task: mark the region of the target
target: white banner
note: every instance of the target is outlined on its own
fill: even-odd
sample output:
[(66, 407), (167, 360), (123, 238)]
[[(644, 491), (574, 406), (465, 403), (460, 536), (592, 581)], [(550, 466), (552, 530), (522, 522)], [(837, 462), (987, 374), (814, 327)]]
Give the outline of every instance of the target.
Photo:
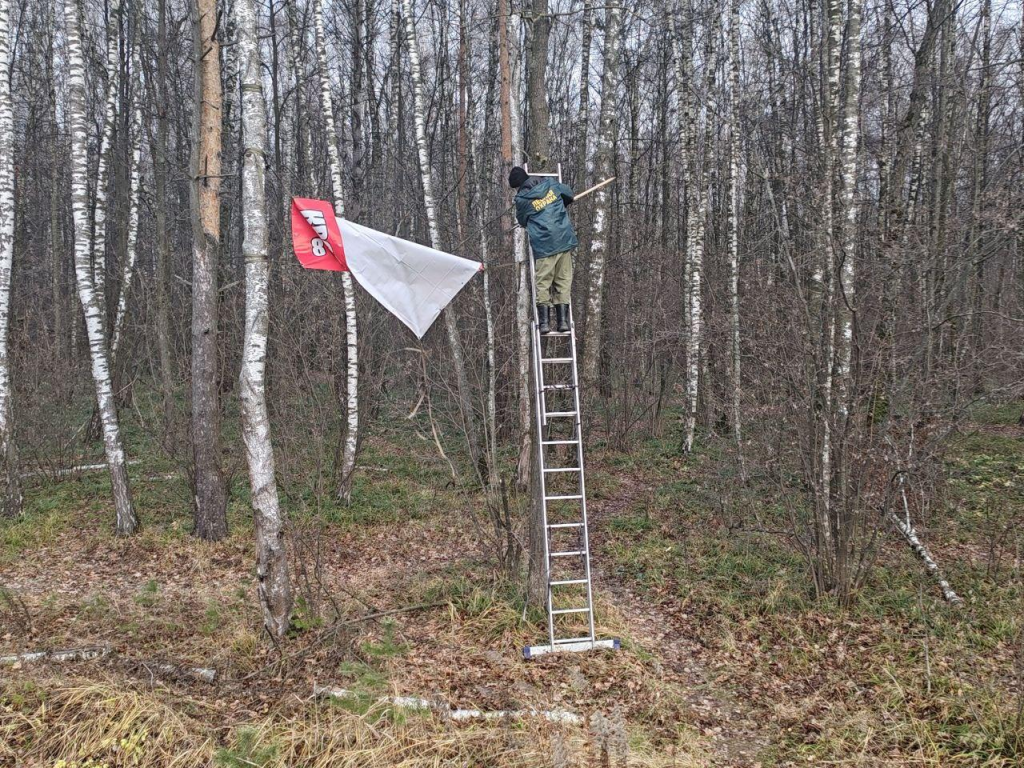
[(347, 267), (363, 288), (411, 329), (421, 339), (441, 312), (476, 273), (483, 269), (482, 264), (374, 230), (343, 219), (338, 219)]

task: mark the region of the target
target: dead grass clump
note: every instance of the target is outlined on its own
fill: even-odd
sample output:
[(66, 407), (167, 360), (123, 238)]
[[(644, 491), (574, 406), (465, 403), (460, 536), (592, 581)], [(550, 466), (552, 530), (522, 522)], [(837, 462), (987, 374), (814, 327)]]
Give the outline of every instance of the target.
[(111, 682), (84, 682), (43, 687), (31, 681), (5, 683), (0, 692), (0, 760), (11, 758), (22, 764), (85, 766), (160, 768), (191, 767), (207, 763), (213, 752), (214, 741), (206, 725), (196, 718), (186, 715), (156, 692), (138, 692)]
[(224, 768), (428, 768), (499, 765), (503, 768), (588, 768), (596, 763), (609, 767), (662, 768), (671, 765), (681, 768), (703, 764), (686, 749), (686, 738), (671, 746), (653, 747), (645, 738), (631, 739), (620, 712), (592, 715), (593, 727), (555, 724), (536, 718), (454, 723), (434, 713), (405, 710), (381, 700), (358, 712), (326, 701), (310, 702), (287, 696), (281, 708), (259, 720), (233, 722), (197, 699), (171, 695), (160, 689), (136, 690), (115, 681), (66, 683), (52, 678), (23, 678), (16, 682), (6, 681), (0, 692), (0, 764), (73, 768), (169, 768), (205, 766)]

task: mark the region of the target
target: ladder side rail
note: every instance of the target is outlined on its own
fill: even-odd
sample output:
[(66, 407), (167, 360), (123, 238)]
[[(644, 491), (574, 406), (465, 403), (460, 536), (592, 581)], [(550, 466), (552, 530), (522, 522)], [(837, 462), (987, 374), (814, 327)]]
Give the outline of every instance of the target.
[(538, 326), (536, 316), (531, 323), (533, 353), (535, 418), (537, 464), (536, 466), (539, 497), (535, 502), (540, 504), (543, 532), (544, 554), (543, 566), (545, 570), (544, 579), (548, 587), (546, 591), (546, 600), (549, 642), (554, 645), (554, 627), (552, 597), (550, 588), (551, 572), (551, 561), (547, 527), (548, 523), (547, 500), (543, 438), (544, 434), (541, 399), (542, 393), (542, 368)]
[(570, 305), (570, 342), (573, 361), (574, 404), (576, 412), (577, 464), (579, 471), (579, 489), (581, 497), (582, 531), (587, 598), (587, 605), (589, 609), (589, 625), (591, 642), (596, 638), (595, 632), (592, 587), (592, 578), (590, 558), (589, 526), (587, 507), (581, 404), (577, 366), (577, 352), (574, 322)]
[(532, 350), (536, 440), (535, 448), (537, 455), (537, 478), (539, 497), (535, 502), (540, 504), (543, 531), (544, 557), (543, 565), (545, 569), (544, 580), (547, 585), (546, 598), (549, 643), (554, 646), (554, 624), (552, 598), (550, 586), (551, 572), (550, 551), (547, 527), (548, 523), (545, 474), (544, 470), (545, 466), (543, 451), (545, 417), (542, 405), (543, 391), (543, 368), (538, 319), (536, 309), (536, 275), (532, 247), (525, 232), (531, 297), (531, 344)]

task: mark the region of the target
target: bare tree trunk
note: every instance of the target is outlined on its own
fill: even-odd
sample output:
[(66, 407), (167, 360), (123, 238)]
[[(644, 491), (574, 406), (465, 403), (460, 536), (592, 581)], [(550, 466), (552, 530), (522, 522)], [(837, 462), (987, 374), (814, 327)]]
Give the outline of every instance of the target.
[[(976, 358), (984, 347), (982, 313), (984, 309), (986, 286), (985, 274), (987, 227), (985, 221), (987, 205), (986, 197), (991, 109), (991, 0), (982, 0), (978, 35), (981, 39), (980, 71), (976, 112), (974, 161), (972, 170), (971, 209), (972, 226), (970, 231), (968, 253), (974, 273), (971, 300), (970, 346)], [(982, 384), (979, 360), (974, 360), (971, 374), (974, 391), (980, 391)]]
[(366, 18), (365, 0), (355, 0), (353, 7), (351, 70), (352, 74), (352, 83), (350, 93), (351, 109), (350, 114), (351, 124), (351, 159), (352, 193), (349, 197), (349, 210), (352, 220), (359, 221), (361, 217), (361, 211), (366, 171), (366, 153), (364, 136), (365, 108), (367, 100), (366, 80), (370, 73), (364, 73), (364, 53), (363, 48), (366, 35)]
[(84, 313), (106, 458), (109, 467), (116, 512), (116, 530), (119, 535), (128, 535), (136, 532), (140, 526), (133, 508), (128, 478), (127, 467), (112, 389), (103, 306), (96, 289), (90, 255), (88, 195), (88, 141), (86, 117), (86, 87), (81, 32), (80, 10), (76, 0), (65, 0), (68, 67), (68, 116), (71, 127), (72, 208), (75, 233), (75, 270), (79, 296)]
[[(585, 395), (588, 399), (593, 397), (597, 383), (601, 341), (604, 280), (609, 238), (610, 194), (608, 187), (603, 187), (595, 192), (593, 229), (590, 247), (590, 268), (587, 301), (582, 380)], [(604, 52), (599, 130), (599, 141), (594, 175), (601, 180), (612, 176), (616, 115), (615, 105), (619, 80), (619, 53), (621, 41), (620, 31), (622, 10), (618, 0), (609, 0), (606, 9)]]
[[(496, 340), (494, 313), (492, 302), (489, 269), (491, 265), (487, 228), (487, 199), (483, 193), (481, 185), (481, 162), (470, 124), (471, 112), (473, 102), (472, 83), (469, 79), (468, 50), (462, 52), (464, 65), (460, 70), (460, 77), (466, 79), (465, 100), (467, 110), (464, 131), (466, 150), (473, 172), (473, 193), (476, 203), (476, 224), (479, 230), (481, 260), (484, 266), (482, 277), (482, 299), (484, 312), (486, 341), (486, 405), (484, 430), (488, 457), (488, 468), (487, 483), (492, 493), (497, 493), (500, 479), (498, 464), (497, 385)], [(465, 1), (463, 0), (461, 22), (463, 26), (468, 26), (471, 18), (466, 12)], [(487, 101), (480, 100), (478, 104), (485, 124), (487, 117)]]
[(587, 178), (587, 173), (589, 122), (589, 105), (590, 93), (589, 84), (591, 51), (593, 28), (593, 0), (583, 0), (583, 25), (581, 47), (581, 65), (579, 105), (576, 121), (577, 127), (577, 152), (575, 174), (574, 178), (578, 180), (578, 186), (584, 186)]
[[(530, 487), (533, 473), (533, 396), (530, 378), (531, 355), (530, 326), (533, 316), (526, 237), (524, 231), (517, 225), (513, 211), (509, 218), (513, 233), (512, 241), (516, 273), (516, 348), (519, 430), (519, 452), (516, 478), (519, 490)], [(507, 14), (507, 0), (499, 0), (499, 66), (501, 77), (502, 154), (507, 167), (519, 162), (523, 156), (522, 147), (523, 138), (521, 104), (522, 67), (519, 56), (513, 61), (511, 54), (512, 40), (518, 46), (521, 40), (521, 19), (519, 13)]]
[[(467, 0), (459, 0), (459, 29), (457, 63), (458, 86), (456, 156), (457, 154), (457, 191), (456, 210), (458, 242), (463, 243), (466, 237), (465, 229), (470, 226), (468, 209), (469, 197), (469, 136), (470, 130), (469, 119), (470, 97), (470, 60)], [(477, 205), (481, 207), (482, 203), (477, 194)]]
[(242, 137), (243, 149), (242, 192), (243, 250), (245, 262), (246, 297), (244, 350), (240, 378), (240, 393), (243, 434), (249, 468), (257, 547), (257, 580), (265, 627), (276, 640), (283, 639), (288, 630), (292, 600), (284, 537), (284, 527), (277, 491), (265, 387), (266, 350), (269, 327), (269, 274), (265, 164), (267, 149), (267, 121), (261, 76), (257, 11), (253, 0), (235, 0), (242, 93)]
[[(60, 167), (61, 161), (58, 138), (60, 117), (58, 109), (56, 89), (49, 89), (49, 105), (53, 138), (49, 143), (51, 167), (49, 177), (49, 210), (50, 283), (53, 318), (52, 337), (57, 359), (61, 360), (68, 345), (65, 336), (65, 301), (62, 280), (66, 255), (60, 203)], [(55, 36), (57, 3), (46, 5), (45, 24), (47, 41), (52, 47)], [(54, 69), (53, 56), (45, 56), (45, 72), (46, 82), (54, 82)], [(77, 329), (77, 323), (71, 321), (71, 327)]]
[(500, 81), (499, 96), (501, 120), (501, 147), (502, 159), (506, 165), (511, 165), (513, 161), (511, 102), (511, 75), (509, 45), (508, 40), (509, 0), (497, 0), (496, 12), (497, 14), (499, 46), (499, 77)]
[(109, 5), (105, 66), (107, 88), (98, 153), (93, 213), (92, 245), (93, 279), (102, 310), (105, 316), (105, 322), (109, 322), (106, 305), (106, 235), (107, 189), (109, 174), (108, 153), (112, 151), (111, 146), (114, 131), (117, 100), (119, 63), (118, 56), (120, 0), (112, 0)]
[[(291, 163), (289, 191), (300, 190), (307, 193), (313, 188), (311, 165), (306, 156), (309, 145), (309, 125), (303, 114), (304, 106), (302, 98), (306, 76), (306, 69), (299, 55), (304, 49), (304, 36), (296, 17), (295, 3), (288, 3), (286, 11), (288, 38), (288, 60), (292, 75), (294, 87), (292, 117), (293, 124), (290, 134), (291, 151), (286, 152), (287, 162)], [(290, 196), (285, 194), (283, 203), (286, 209), (285, 219), (287, 223), (291, 205)], [(290, 243), (286, 243), (284, 248), (290, 248)]]
[(192, 310), (192, 444), (193, 450), (195, 534), (202, 539), (214, 541), (224, 538), (228, 532), (226, 511), (227, 489), (221, 468), (218, 372), (218, 260), (220, 244), (220, 209), (222, 113), (222, 85), (220, 71), (220, 45), (217, 37), (218, 15), (216, 0), (196, 0), (196, 91), (191, 196), (193, 241)]
[(155, 291), (156, 334), (158, 351), (163, 433), (166, 437), (170, 432), (174, 417), (174, 378), (171, 335), (170, 307), (171, 257), (170, 233), (167, 222), (167, 212), (170, 206), (167, 188), (170, 169), (168, 155), (169, 121), (168, 114), (170, 94), (168, 67), (168, 44), (166, 26), (166, 0), (158, 0), (157, 82), (155, 92), (157, 96), (157, 120), (155, 146), (153, 155), (155, 196), (156, 260)]
[[(437, 216), (425, 123), (427, 113), (412, 4), (412, 0), (403, 0), (403, 11), (405, 16), (407, 43), (414, 93), (414, 123), (421, 177), (424, 204), (432, 248), (443, 250)], [(482, 477), (487, 477), (486, 458), (481, 446), (476, 417), (471, 398), (463, 348), (459, 333), (454, 307), (450, 305), (443, 310), (450, 351), (455, 369), (461, 413), (472, 463)]]
[(0, 0), (0, 480), (4, 485), (0, 506), (0, 518), (18, 516), (22, 509), (22, 495), (16, 447), (14, 440), (13, 397), (9, 355), (10, 315), (15, 219), (14, 180), (14, 119), (11, 89), (11, 68), (13, 32), (10, 0)]
[(742, 438), (741, 399), (742, 392), (739, 281), (739, 196), (740, 192), (739, 159), (741, 151), (739, 81), (740, 65), (739, 0), (731, 0), (730, 8), (729, 73), (730, 99), (729, 151), (729, 198), (728, 221), (729, 253), (729, 282), (731, 349), (731, 396), (733, 433), (741, 477), (746, 478)]
[(547, 101), (546, 77), (551, 21), (548, 11), (548, 0), (532, 0), (532, 26), (527, 96), (529, 107), (529, 146), (528, 153), (531, 170), (545, 171), (551, 166), (550, 149), (550, 113)]
[[(530, 42), (527, 94), (529, 113), (529, 141), (527, 154), (530, 160), (530, 170), (545, 171), (551, 167), (550, 152), (550, 113), (547, 102), (546, 77), (551, 20), (548, 14), (548, 0), (533, 0), (531, 17), (532, 31)], [(539, 484), (532, 493), (529, 514), (529, 552), (530, 562), (528, 588), (528, 602), (541, 606), (546, 598), (548, 578), (546, 557), (546, 533)], [(536, 434), (533, 452), (537, 453), (543, 450), (539, 441), (543, 440), (543, 434)]]
[[(682, 449), (687, 453), (693, 450), (697, 419), (699, 386), (701, 375), (701, 360), (703, 321), (702, 288), (705, 226), (707, 216), (706, 161), (697, 156), (698, 111), (694, 102), (687, 94), (683, 93), (686, 103), (683, 135), (684, 162), (688, 168), (687, 210), (686, 301), (688, 312), (688, 324), (685, 387), (686, 391), (686, 414)], [(713, 89), (715, 68), (712, 59), (713, 50), (712, 35), (708, 33), (705, 44), (706, 89), (709, 102), (707, 110), (704, 153), (710, 153), (710, 129), (713, 107), (710, 101)], [(690, 52), (684, 49), (678, 56), (681, 82), (686, 79)], [(691, 32), (681, 44), (688, 48)]]
[[(346, 503), (351, 501), (352, 480), (355, 468), (358, 443), (359, 411), (358, 382), (358, 335), (354, 285), (351, 275), (348, 271), (341, 273), (346, 321), (346, 406), (347, 426), (344, 439), (338, 497)], [(345, 214), (340, 157), (338, 151), (329, 73), (327, 68), (326, 39), (323, 22), (323, 0), (313, 0), (314, 4), (316, 46), (321, 83), (321, 105), (325, 124), (336, 215), (343, 218)]]
[(137, 255), (137, 246), (139, 223), (139, 210), (142, 137), (142, 109), (143, 85), (137, 44), (133, 50), (132, 62), (135, 78), (135, 90), (131, 124), (131, 163), (129, 171), (129, 207), (126, 251), (118, 293), (113, 331), (111, 339), (111, 360), (116, 369), (118, 357), (118, 351), (127, 309), (127, 296), (133, 278)]

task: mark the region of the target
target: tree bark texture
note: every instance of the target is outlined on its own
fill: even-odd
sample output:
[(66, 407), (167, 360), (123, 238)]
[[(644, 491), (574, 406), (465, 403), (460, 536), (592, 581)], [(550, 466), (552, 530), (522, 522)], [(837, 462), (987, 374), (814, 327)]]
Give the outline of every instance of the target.
[(204, 540), (215, 541), (227, 536), (227, 488), (221, 467), (220, 444), (220, 412), (218, 374), (218, 267), (220, 244), (220, 197), (222, 162), (222, 85), (220, 67), (220, 44), (217, 37), (218, 13), (216, 0), (196, 0), (196, 112), (194, 121), (191, 199), (193, 239), (192, 305), (191, 430), (194, 483), (195, 534)]

